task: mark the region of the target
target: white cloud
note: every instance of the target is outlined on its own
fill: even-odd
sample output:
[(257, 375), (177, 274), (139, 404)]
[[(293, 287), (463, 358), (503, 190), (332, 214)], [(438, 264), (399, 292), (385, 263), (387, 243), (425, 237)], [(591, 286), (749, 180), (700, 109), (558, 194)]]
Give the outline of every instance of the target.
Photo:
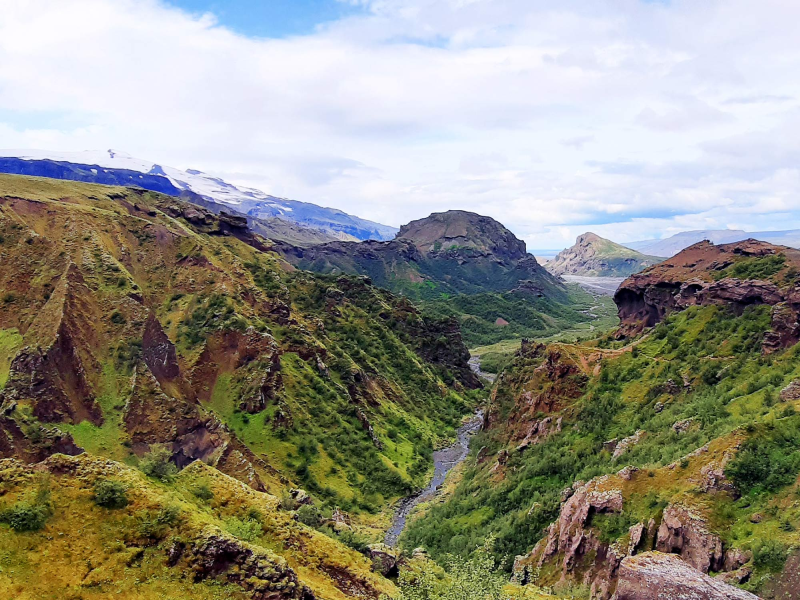
[(116, 148), (169, 165), (198, 168), (274, 194), (323, 204), (395, 225), (440, 209), (463, 208), (490, 214), (504, 222), (535, 248), (557, 247), (586, 229), (612, 235), (623, 241), (674, 232), (676, 228), (724, 227), (729, 223), (750, 223), (757, 229), (800, 227), (798, 162), (800, 45), (794, 25), (800, 18), (800, 6), (780, 0), (720, 0), (649, 3), (632, 0), (546, 2), (542, 0), (350, 0), (367, 8), (367, 13), (330, 24), (311, 35), (280, 39), (249, 39), (219, 26), (211, 15), (192, 16), (153, 0), (5, 0), (0, 11), (0, 146), (72, 150)]

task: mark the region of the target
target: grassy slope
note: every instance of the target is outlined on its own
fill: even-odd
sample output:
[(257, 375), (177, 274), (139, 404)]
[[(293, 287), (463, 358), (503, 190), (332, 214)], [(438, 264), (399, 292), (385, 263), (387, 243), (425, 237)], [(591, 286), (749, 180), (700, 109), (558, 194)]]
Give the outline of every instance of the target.
[(570, 295), (574, 302), (570, 307), (580, 315), (580, 320), (573, 322), (569, 319), (556, 321), (554, 329), (542, 331), (526, 330), (524, 335), (472, 348), (471, 355), (481, 357), (481, 369), (490, 373), (498, 373), (509, 363), (519, 348), (522, 336), (545, 344), (557, 342), (574, 343), (581, 340), (591, 339), (619, 325), (616, 306), (610, 296), (595, 296), (584, 291), (578, 285), (569, 285)]
[[(139, 194), (120, 188), (3, 175), (0, 179), (0, 196), (34, 199), (20, 208), (0, 207), (1, 251), (13, 258), (8, 267), (26, 275), (24, 282), (0, 308), (0, 385), (7, 375), (8, 361), (21, 342), (11, 325), (28, 327), (25, 343), (34, 343), (45, 304), (67, 261), (79, 265), (99, 311), (91, 352), (99, 364), (92, 376), (105, 421), (101, 427), (87, 422), (63, 424), (79, 445), (95, 453), (131, 463), (135, 462), (121, 422), (141, 341), (142, 312), (130, 301), (129, 294), (143, 294), (177, 349), (183, 373), (190, 373), (210, 341), (225, 331), (245, 331), (248, 327), (273, 336), (282, 350), (283, 389), (276, 401), (255, 414), (245, 414), (237, 408), (259, 362), (240, 370), (224, 369), (206, 387), (205, 407), (215, 412), (250, 448), (294, 483), (304, 486), (327, 501), (347, 509), (375, 511), (422, 482), (430, 465), (431, 448), (452, 432), (469, 405), (461, 394), (448, 390), (441, 378), (448, 375), (421, 360), (401, 323), (419, 318), (414, 310), (400, 305), (390, 294), (370, 287), (360, 293), (359, 302), (340, 302), (338, 315), (325, 310), (326, 291), (337, 286), (335, 278), (288, 272), (276, 256), (258, 251), (230, 236), (210, 236), (199, 233), (185, 221), (168, 217), (158, 202), (176, 202), (150, 193)], [(347, 388), (355, 371), (366, 374), (370, 405), (363, 407), (385, 449), (378, 451), (360, 421)], [(289, 303), (296, 324), (281, 324), (263, 308), (275, 302)], [(322, 375), (314, 360), (300, 360), (299, 350), (324, 351), (329, 378)], [(156, 217), (140, 219), (121, 205), (120, 200), (156, 208)], [(291, 416), (287, 426), (274, 427), (277, 412)], [(278, 491), (283, 484), (275, 477), (269, 481)], [(110, 319), (116, 312), (123, 316), (119, 324)], [(25, 416), (26, 402), (19, 406), (20, 417)]]
[[(318, 598), (342, 599), (351, 597), (348, 586), (356, 585), (373, 590), (372, 594), (394, 592), (393, 584), (371, 573), (369, 562), (363, 556), (292, 520), (292, 513), (280, 509), (276, 498), (253, 490), (209, 467), (197, 462), (181, 472), (174, 484), (162, 484), (118, 463), (83, 455), (75, 458), (60, 457), (56, 463), (64, 466), (47, 479), (54, 511), (41, 532), (15, 532), (5, 525), (0, 526), (0, 592), (5, 598), (58, 600), (76, 598), (169, 599), (243, 599), (251, 596), (226, 580), (226, 574), (196, 583), (185, 565), (167, 566), (167, 552), (176, 542), (191, 545), (211, 533), (236, 537), (235, 523), (252, 513), (258, 524), (248, 546), (276, 564), (285, 564), (296, 572), (302, 584), (308, 585)], [(13, 460), (0, 461), (3, 489), (2, 507), (10, 506), (17, 501), (30, 501), (42, 478)], [(121, 510), (98, 507), (92, 499), (95, 482), (110, 479), (125, 484), (130, 504)], [(143, 538), (144, 523), (166, 507), (177, 509), (177, 517), (172, 523)], [(194, 492), (201, 485), (214, 497), (201, 500)]]
[[(637, 487), (626, 490), (627, 521), (636, 522), (647, 510), (654, 513), (679, 494), (696, 497), (695, 484), (690, 481), (704, 458), (680, 462), (681, 457), (711, 441), (720, 451), (735, 446), (735, 440), (755, 436), (777, 426), (791, 430), (799, 425), (792, 406), (774, 402), (781, 388), (800, 375), (800, 346), (772, 356), (761, 356), (760, 339), (769, 326), (769, 308), (749, 309), (739, 318), (718, 307), (695, 308), (674, 315), (638, 343), (633, 352), (609, 352), (600, 375), (591, 375), (582, 397), (562, 410), (565, 421), (563, 432), (521, 452), (513, 452), (499, 476), (490, 472), (494, 459), (477, 464), (475, 452), (485, 445), (490, 455), (509, 444), (504, 426), (480, 434), (473, 444), (473, 453), (461, 483), (447, 503), (432, 508), (427, 518), (413, 523), (402, 542), (407, 546), (425, 545), (437, 556), (444, 552), (465, 553), (491, 534), (498, 536), (498, 556), (507, 558), (530, 551), (544, 529), (558, 514), (560, 490), (575, 481), (615, 472), (629, 463), (654, 474), (635, 479)], [(799, 520), (797, 482), (772, 492), (749, 495), (733, 505), (727, 493), (701, 498), (717, 532), (733, 546), (755, 549), (762, 541), (776, 539), (787, 546), (800, 543), (798, 532), (781, 529), (781, 519)], [(497, 388), (498, 420), (502, 424), (543, 359), (520, 356), (501, 379)], [(640, 429), (648, 432), (643, 440), (617, 460), (601, 447), (605, 440), (627, 437)], [(671, 425), (685, 418), (695, 419), (687, 432), (679, 435)], [(692, 384), (689, 392), (664, 385), (671, 380), (683, 383), (684, 376)], [(757, 588), (769, 569), (758, 567), (752, 586)], [(621, 536), (628, 528), (609, 526), (609, 537)], [(751, 524), (749, 517), (757, 512), (765, 515), (761, 523)], [(679, 460), (679, 471), (663, 467)]]

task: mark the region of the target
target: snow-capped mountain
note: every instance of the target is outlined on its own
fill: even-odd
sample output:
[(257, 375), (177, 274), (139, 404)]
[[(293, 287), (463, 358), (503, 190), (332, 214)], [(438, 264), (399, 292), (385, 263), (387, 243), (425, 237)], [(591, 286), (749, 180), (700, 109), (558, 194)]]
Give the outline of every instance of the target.
[(140, 159), (115, 150), (74, 152), (61, 152), (37, 150), (0, 150), (0, 172), (49, 177), (115, 185), (136, 185), (151, 190), (176, 196), (186, 191), (208, 200), (227, 205), (239, 212), (260, 219), (278, 217), (305, 226), (350, 236), (361, 240), (370, 239), (385, 240), (393, 238), (398, 229), (350, 215), (342, 211), (309, 203), (275, 197), (256, 189), (235, 186), (221, 179), (194, 169), (182, 170)]

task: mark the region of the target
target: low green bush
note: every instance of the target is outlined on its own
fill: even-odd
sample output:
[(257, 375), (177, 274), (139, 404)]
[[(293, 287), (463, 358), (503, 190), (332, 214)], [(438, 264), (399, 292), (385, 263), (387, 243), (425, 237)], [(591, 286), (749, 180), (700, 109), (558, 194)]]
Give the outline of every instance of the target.
[(129, 503), (127, 496), (127, 486), (122, 482), (111, 480), (102, 480), (97, 482), (94, 488), (94, 493), (93, 498), (96, 504), (103, 507), (111, 509), (120, 509), (126, 507)]
[(154, 446), (149, 453), (142, 458), (139, 464), (140, 470), (147, 475), (164, 483), (169, 483), (173, 481), (177, 471), (177, 466), (171, 462), (171, 452), (163, 446)]

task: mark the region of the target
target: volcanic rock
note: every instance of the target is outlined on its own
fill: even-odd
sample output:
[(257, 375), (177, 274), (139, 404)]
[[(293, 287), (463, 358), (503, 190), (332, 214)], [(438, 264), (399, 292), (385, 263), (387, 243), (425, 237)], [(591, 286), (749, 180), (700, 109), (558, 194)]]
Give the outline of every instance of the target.
[(615, 596), (616, 600), (757, 600), (757, 596), (701, 573), (676, 556), (657, 552), (650, 552), (624, 558), (619, 566), (619, 577)]

